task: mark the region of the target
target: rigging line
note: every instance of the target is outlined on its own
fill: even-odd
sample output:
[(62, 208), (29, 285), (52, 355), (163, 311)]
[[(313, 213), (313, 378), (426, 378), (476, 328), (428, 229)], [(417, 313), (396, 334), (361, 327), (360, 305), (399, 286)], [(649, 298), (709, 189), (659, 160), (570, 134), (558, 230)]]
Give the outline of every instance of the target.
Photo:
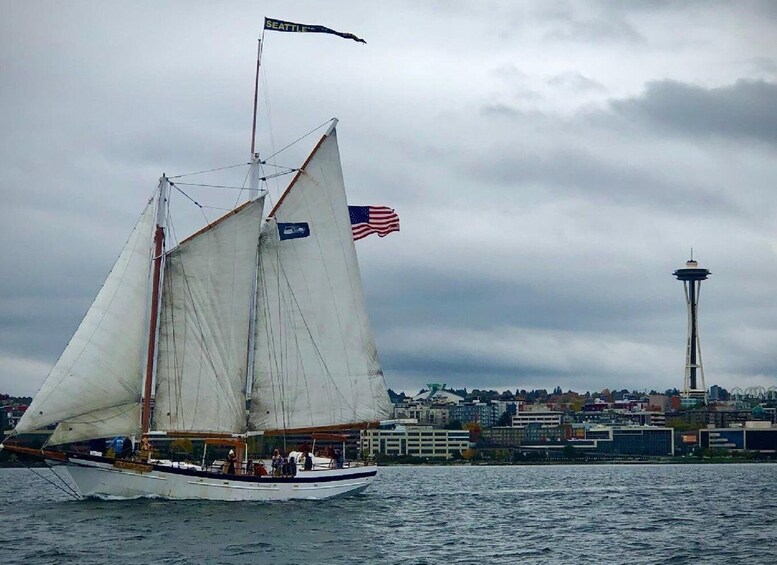
[(278, 337), (278, 344), (274, 360), (278, 377), (278, 400), (280, 404), (280, 409), (282, 428), (284, 431), (288, 426), (286, 414), (285, 382), (283, 378), (286, 365), (284, 355), (286, 349), (285, 345), (283, 328), (284, 320), (282, 316), (282, 299), (280, 287), (280, 265), (279, 251), (276, 245), (275, 252), (275, 265), (279, 266), (275, 273), (275, 288), (277, 288), (278, 304), (277, 318), (278, 320), (278, 326), (281, 331)]
[[(69, 423), (78, 424), (89, 424), (102, 422), (106, 422), (110, 420), (114, 419), (127, 413), (134, 409), (137, 406), (133, 403), (128, 407), (116, 414), (108, 417), (88, 420), (80, 421), (73, 419), (68, 420)], [(120, 405), (109, 406), (103, 409), (115, 408), (124, 404), (118, 404)], [(82, 416), (87, 413), (83, 413)]]
[(245, 190), (245, 186), (239, 186), (219, 185), (200, 183), (190, 183), (180, 182), (176, 184), (197, 187), (215, 188), (222, 189), (241, 190)]
[(205, 213), (203, 205), (202, 205), (186, 193), (180, 188), (175, 183), (169, 182), (170, 186), (171, 186), (192, 202), (199, 208), (207, 224), (210, 224), (210, 221)]
[(266, 310), (269, 315), (265, 316), (265, 325), (268, 338), (268, 371), (270, 378), (270, 385), (272, 393), (272, 401), (275, 412), (275, 424), (278, 424), (278, 413), (281, 417), (281, 430), (286, 428), (284, 392), (282, 367), (283, 361), (282, 325), (284, 321), (281, 312), (281, 304), (279, 270), (273, 269), (275, 276), (275, 288), (278, 299), (277, 324), (281, 330), (276, 343), (276, 332), (274, 332), (271, 319), (272, 313), (269, 297), (269, 283), (270, 277), (263, 277), (263, 288)]
[[(310, 341), (319, 357), (319, 361), (323, 367), (324, 371), (334, 385), (334, 382), (328, 368), (318, 348), (315, 340), (311, 334), (301, 308), (294, 293), (286, 271), (281, 267), (288, 290), (297, 312), (308, 330)], [(330, 406), (334, 407), (337, 399), (333, 393), (332, 388), (329, 382), (324, 381), (325, 390)], [(295, 332), (294, 339), (298, 356), (298, 365), (302, 360), (299, 337)], [(308, 382), (303, 363), (301, 371), (307, 387)], [(312, 413), (312, 404), (308, 395), (308, 405)], [(334, 411), (331, 407), (330, 412), (330, 417), (334, 420)], [(335, 392), (339, 393), (341, 397), (343, 396), (337, 388), (336, 383), (334, 386)]]
[(296, 170), (291, 167), (286, 166), (284, 165), (280, 165), (272, 163), (268, 163), (266, 160), (261, 160), (260, 164), (275, 168), (282, 168), (292, 170)]
[(51, 480), (41, 474), (37, 472), (25, 462), (24, 464), (27, 469), (32, 472), (32, 473), (66, 494), (73, 497), (77, 500), (81, 499), (80, 495), (77, 495)]
[[(300, 344), (300, 336), (295, 332), (292, 333), (296, 354), (296, 369), (302, 377), (304, 383), (309, 413), (313, 415), (313, 404), (310, 397), (310, 390)], [(280, 247), (276, 247), (276, 251), (278, 270), (278, 288), (280, 289), (280, 274), (283, 273), (286, 286), (293, 297), (290, 281), (281, 262), (280, 255)], [(332, 396), (328, 386), (326, 386), (326, 391), (330, 401), (330, 405), (334, 404)], [(284, 350), (291, 359), (291, 344), (287, 344)], [(297, 304), (297, 310), (300, 317), (304, 319), (301, 309)], [(287, 363), (289, 373), (291, 370), (291, 360), (289, 359)], [(310, 417), (311, 426), (315, 425)], [(280, 305), (280, 290), (279, 291), (279, 307)]]
[(245, 190), (245, 187), (251, 172), (251, 168), (249, 167), (243, 180), (242, 187), (239, 189), (240, 191), (237, 196), (235, 202), (234, 207), (237, 207), (239, 201), (242, 195), (243, 190)]
[[(334, 298), (335, 294), (328, 268), (327, 267), (327, 262), (323, 260), (325, 256), (320, 240), (316, 234), (314, 239), (316, 247), (322, 260), (322, 266), (332, 298)], [(345, 362), (346, 370), (349, 375), (352, 374), (349, 357), (346, 349), (343, 347), (342, 355)], [(335, 308), (335, 314), (337, 321), (337, 327), (342, 333), (343, 325), (340, 315), (339, 309)], [(329, 185), (327, 182), (326, 176), (324, 173), (323, 184), (324, 186), (312, 179), (317, 188), (323, 189), (327, 189)], [(306, 200), (305, 209), (308, 217), (313, 217), (313, 212), (310, 208), (309, 204)], [(356, 418), (356, 411), (346, 401), (346, 404), (352, 411), (354, 419)], [(330, 202), (330, 210), (332, 210), (333, 217), (336, 217), (333, 207), (333, 203)], [(336, 385), (335, 389), (344, 399), (344, 395)], [(348, 235), (352, 245), (351, 229), (348, 229)], [(334, 419), (334, 409), (335, 403), (332, 401), (332, 416)], [(329, 369), (322, 360), (325, 370), (330, 373)], [(354, 392), (354, 388), (352, 385), (350, 388), (352, 395)], [(344, 251), (344, 246), (341, 245), (341, 250)], [(308, 287), (307, 281), (304, 281)], [(355, 399), (352, 399), (356, 405)], [(346, 266), (348, 261), (345, 261)]]
[(342, 401), (355, 413), (354, 407), (349, 404), (340, 388), (339, 388), (328, 367), (321, 351), (306, 318), (302, 313), (302, 309), (291, 286), (288, 275), (282, 265), (281, 267), (284, 277), (289, 288), (290, 294), (300, 314), (301, 319), (310, 338), (312, 344), (323, 366), (327, 377), (331, 380), (334, 387), (340, 395)]
[[(173, 418), (175, 412), (175, 418), (180, 418), (179, 407), (181, 403), (181, 378), (178, 361), (178, 357), (177, 340), (175, 322), (175, 308), (170, 308), (166, 315), (163, 319), (163, 323), (166, 319), (171, 330), (165, 334), (165, 343), (167, 350), (173, 352), (167, 354), (166, 364), (168, 377), (166, 379), (169, 412), (168, 415), (168, 429), (173, 429)], [(165, 290), (168, 298), (167, 302), (175, 303), (176, 295), (171, 275), (165, 278)], [(174, 262), (174, 257), (170, 257), (169, 262), (169, 269), (172, 269)], [(176, 409), (170, 408), (171, 401), (174, 401)]]
[[(243, 186), (214, 185), (212, 184), (185, 183), (181, 182), (176, 184), (197, 187), (201, 187), (223, 189), (237, 190), (241, 191), (246, 190), (245, 180)], [(268, 179), (286, 175), (298, 171), (298, 169), (293, 169), (289, 168), (288, 170), (257, 178), (261, 181), (265, 181)]]
[[(183, 389), (183, 362), (177, 348), (179, 340), (174, 331), (175, 323), (175, 315), (171, 310), (170, 317), (173, 330), (172, 340), (173, 344), (172, 351), (172, 361), (168, 360), (168, 372), (170, 372), (169, 362), (172, 362), (172, 372), (173, 378), (168, 380), (168, 395), (171, 404), (169, 416), (170, 427), (174, 417), (179, 422), (184, 422), (184, 417), (181, 392)], [(174, 304), (176, 299), (175, 295), (175, 285), (173, 284), (172, 277), (166, 277), (165, 281), (170, 292), (170, 300)], [(172, 220), (172, 216), (168, 215), (168, 224), (175, 239), (178, 244), (177, 234)], [(185, 325), (182, 339), (184, 344), (184, 351), (187, 338), (187, 328)], [(183, 273), (183, 262), (179, 255), (178, 259), (181, 266), (181, 270)], [(175, 265), (172, 255), (169, 270)], [(166, 338), (168, 344), (170, 341), (169, 334)]]
[(78, 499), (82, 498), (79, 492), (75, 489), (66, 481), (54, 470), (54, 466), (50, 465), (45, 459), (44, 462), (51, 471), (68, 490), (68, 491), (73, 493), (74, 496)]
[(297, 143), (333, 121), (336, 118), (331, 118), (320, 125), (314, 128), (307, 133), (303, 135), (274, 153), (265, 159), (266, 160), (271, 159)]
[(206, 170), (188, 173), (176, 175), (177, 176), (168, 176), (168, 180), (172, 179), (176, 179), (184, 177), (213, 172), (219, 171), (250, 165), (250, 163), (242, 163), (238, 164)]
[[(193, 315), (195, 326), (199, 333), (199, 342), (203, 350), (204, 356), (210, 367), (215, 378), (215, 383), (219, 385), (222, 393), (232, 392), (229, 389), (229, 383), (225, 383), (219, 378), (219, 373), (216, 367), (213, 354), (206, 341), (204, 327), (199, 314), (198, 310), (195, 305), (194, 296), (189, 282), (189, 278), (186, 274), (182, 255), (180, 256), (182, 276), (185, 288), (185, 294), (188, 294), (190, 304)], [(202, 378), (198, 378), (195, 394), (195, 398), (199, 398), (199, 392)], [(197, 408), (200, 403), (196, 403), (195, 405), (193, 418), (196, 417)], [(228, 397), (228, 394), (223, 394), (224, 399)]]
[[(267, 371), (269, 379), (270, 393), (271, 400), (277, 423), (278, 405), (278, 394), (276, 394), (276, 376), (280, 379), (280, 375), (277, 362), (277, 349), (275, 341), (275, 334), (272, 330), (272, 311), (270, 307), (269, 292), (268, 287), (270, 278), (262, 267), (262, 257), (260, 252), (260, 269), (264, 275), (261, 278), (261, 302), (263, 311), (265, 315), (261, 317), (264, 321), (264, 328), (266, 333), (267, 347)], [(255, 385), (260, 381), (255, 380)]]
[[(349, 295), (350, 303), (354, 306), (353, 311), (356, 312), (359, 322), (357, 325), (363, 348), (368, 343), (364, 331), (365, 325), (362, 319), (362, 315), (366, 314), (364, 305), (360, 307), (356, 305), (356, 296), (364, 296), (360, 284), (361, 279), (358, 273), (358, 264), (357, 262), (356, 276), (348, 276), (349, 287), (351, 291)], [(341, 255), (347, 271), (349, 275), (354, 273), (347, 267), (352, 266), (347, 257), (346, 246), (350, 246), (349, 249), (353, 249), (355, 254), (355, 249), (350, 224), (347, 228), (343, 229), (340, 233), (347, 231), (347, 243), (340, 245)], [(326, 187), (333, 186), (334, 180), (330, 178), (326, 171), (322, 171), (323, 183)], [(329, 270), (325, 261), (322, 265), (325, 272), (330, 288), (334, 295), (334, 290)], [(343, 351), (343, 355), (349, 374), (351, 373), (351, 363), (344, 346)], [(343, 327), (343, 322), (340, 316), (340, 309), (335, 310), (339, 329)], [(329, 204), (333, 219), (338, 217), (333, 203), (330, 199)], [(320, 240), (316, 238), (317, 247), (323, 258), (323, 250), (321, 247)], [(351, 387), (351, 394), (357, 394), (353, 387)], [(359, 286), (359, 292), (356, 292), (355, 286)], [(371, 348), (376, 348), (373, 344)], [(361, 302), (365, 300), (362, 297)]]

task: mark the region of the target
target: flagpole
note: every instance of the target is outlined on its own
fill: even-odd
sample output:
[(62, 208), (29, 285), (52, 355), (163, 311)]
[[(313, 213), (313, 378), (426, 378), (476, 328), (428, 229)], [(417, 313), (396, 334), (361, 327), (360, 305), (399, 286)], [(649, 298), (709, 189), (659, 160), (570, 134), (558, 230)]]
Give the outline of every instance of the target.
[(260, 68), (262, 44), (262, 40), (258, 39), (256, 70), (255, 81), (255, 87), (253, 105), (253, 118), (252, 123), (251, 146), (251, 156), (253, 160), (255, 153), (255, 145), (256, 131), (257, 117), (258, 95), (259, 76)]

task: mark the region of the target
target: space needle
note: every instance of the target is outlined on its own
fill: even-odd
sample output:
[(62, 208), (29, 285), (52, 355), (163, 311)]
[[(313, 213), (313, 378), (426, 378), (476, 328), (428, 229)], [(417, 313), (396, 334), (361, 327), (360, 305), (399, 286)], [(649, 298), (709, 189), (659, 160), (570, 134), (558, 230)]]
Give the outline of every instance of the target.
[(687, 306), (688, 328), (684, 383), (682, 398), (683, 403), (687, 405), (694, 405), (700, 402), (707, 404), (707, 393), (698, 330), (698, 304), (701, 282), (711, 274), (709, 270), (698, 267), (698, 263), (694, 260), (691, 253), (691, 259), (687, 261), (685, 267), (674, 271), (673, 275), (679, 280), (683, 281)]

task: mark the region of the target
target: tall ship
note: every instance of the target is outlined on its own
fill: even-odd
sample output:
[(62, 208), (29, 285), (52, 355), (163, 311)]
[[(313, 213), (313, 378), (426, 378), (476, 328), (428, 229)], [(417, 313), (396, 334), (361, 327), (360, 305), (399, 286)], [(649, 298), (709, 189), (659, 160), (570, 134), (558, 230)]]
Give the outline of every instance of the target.
[[(310, 434), (363, 427), (390, 417), (391, 407), (366, 309), (354, 240), (353, 215), (347, 202), (334, 119), (270, 211), (265, 210), (266, 192), (259, 187), (263, 162), (254, 151), (252, 136), (248, 200), (176, 245), (170, 245), (169, 203), (176, 181), (163, 175), (99, 293), (14, 431), (14, 435), (56, 426), (42, 451), (20, 446), (8, 437), (3, 448), (41, 456), (67, 470), (81, 495), (108, 498), (160, 497), (169, 499), (252, 500), (318, 499), (362, 492), (375, 479), (378, 467), (368, 462), (344, 462), (342, 453), (326, 457), (294, 452), (292, 464), (274, 470), (252, 458), (248, 448), (251, 435)], [(178, 438), (193, 440), (204, 446), (201, 461), (183, 463), (155, 457), (154, 444)], [(98, 439), (124, 437), (128, 448), (108, 451), (72, 448)], [(206, 454), (230, 449), (226, 461), (214, 466)], [(398, 230), (398, 219), (392, 219), (382, 232)]]

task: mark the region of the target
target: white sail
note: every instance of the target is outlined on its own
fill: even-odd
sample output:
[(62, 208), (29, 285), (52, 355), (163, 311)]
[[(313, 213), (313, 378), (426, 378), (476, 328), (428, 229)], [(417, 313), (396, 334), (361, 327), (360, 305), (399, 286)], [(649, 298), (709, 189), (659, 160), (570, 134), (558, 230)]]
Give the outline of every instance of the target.
[(47, 442), (48, 446), (107, 437), (136, 435), (138, 433), (141, 410), (140, 404), (136, 402), (99, 410), (67, 420), (60, 422)]
[(139, 406), (142, 386), (142, 363), (147, 327), (145, 314), (148, 296), (154, 214), (150, 201), (97, 296), (65, 349), (15, 429), (19, 433), (42, 428), (61, 421), (49, 444), (60, 444), (83, 439), (79, 425), (69, 426), (65, 422), (93, 422), (94, 437), (135, 433), (140, 425), (137, 418), (132, 422), (122, 417), (120, 425), (108, 425), (104, 430), (99, 424), (100, 417), (118, 407)]
[[(385, 419), (391, 410), (374, 340), (368, 321), (346, 199), (336, 134), (333, 128), (322, 140), (263, 227), (260, 249), (260, 275), (257, 302), (258, 315), (254, 373), (251, 402), (250, 427), (260, 430), (324, 427)], [(308, 223), (310, 234), (306, 237), (280, 240), (277, 223)]]
[(153, 428), (159, 430), (210, 432), (240, 432), (246, 430), (245, 397), (248, 332), (263, 202), (262, 197), (241, 207), (173, 249), (166, 257), (159, 331)]

